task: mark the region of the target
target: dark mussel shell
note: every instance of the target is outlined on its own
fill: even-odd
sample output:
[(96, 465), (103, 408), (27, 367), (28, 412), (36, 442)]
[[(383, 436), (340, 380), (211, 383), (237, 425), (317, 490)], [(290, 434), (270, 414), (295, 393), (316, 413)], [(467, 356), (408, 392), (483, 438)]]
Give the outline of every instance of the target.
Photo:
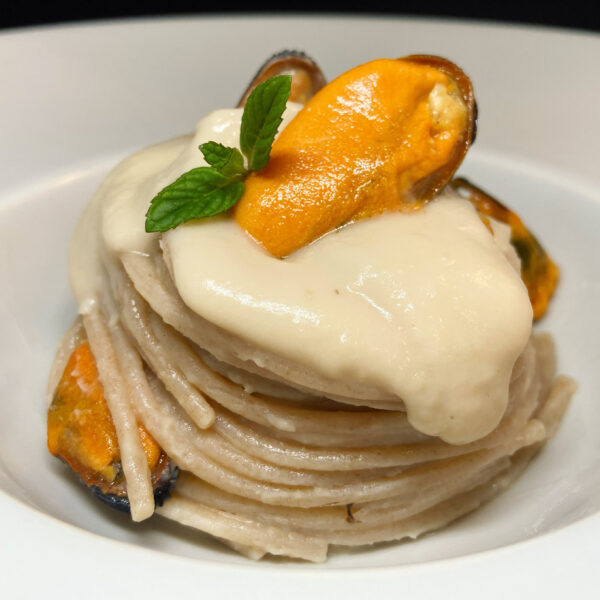
[[(152, 478), (155, 506), (162, 506), (170, 497), (177, 480), (179, 471), (175, 464), (163, 452), (164, 460), (161, 456), (162, 465), (152, 473)], [(99, 500), (110, 507), (123, 513), (130, 514), (130, 504), (125, 489), (119, 494), (105, 491), (105, 487), (98, 485), (88, 485), (80, 478), (81, 482), (88, 487), (92, 494)]]
[(319, 90), (325, 85), (326, 80), (321, 70), (313, 59), (301, 51), (285, 50), (272, 56), (261, 66), (242, 96), (238, 104), (240, 107), (244, 105), (248, 97), (256, 86), (274, 76), (287, 74), (292, 76), (292, 88), (289, 100), (304, 104)]

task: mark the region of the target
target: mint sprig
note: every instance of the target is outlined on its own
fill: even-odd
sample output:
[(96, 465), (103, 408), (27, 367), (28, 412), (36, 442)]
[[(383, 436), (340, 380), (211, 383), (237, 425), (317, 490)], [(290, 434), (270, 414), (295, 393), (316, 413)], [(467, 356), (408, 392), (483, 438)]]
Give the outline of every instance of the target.
[(211, 141), (201, 145), (199, 147), (207, 163), (218, 170), (219, 172), (228, 177), (233, 177), (237, 175), (245, 177), (247, 172), (244, 166), (244, 160), (242, 155), (238, 149), (225, 146), (219, 143)]
[[(244, 180), (250, 172), (262, 170), (268, 162), (270, 151), (291, 91), (291, 76), (281, 75), (272, 78), (258, 85), (250, 95), (244, 107), (240, 132), (240, 144), (242, 153), (237, 149), (212, 141), (198, 146), (209, 166), (195, 168), (183, 174), (174, 182), (163, 189), (154, 197), (146, 214), (145, 228), (147, 232), (164, 232), (192, 219), (210, 217), (228, 210), (237, 203), (244, 191)], [(244, 164), (244, 155), (247, 161), (247, 168)]]
[(229, 209), (237, 202), (243, 193), (244, 185), (242, 181), (237, 181), (220, 173), (215, 167), (198, 167), (185, 173), (172, 184), (163, 189), (153, 200), (149, 211), (146, 216), (146, 232), (165, 231), (191, 219), (210, 217)]
[(257, 171), (263, 169), (267, 164), (271, 147), (279, 126), (282, 120), (282, 116), (291, 88), (291, 76), (280, 76), (269, 79), (255, 89), (249, 97), (245, 105), (241, 123), (240, 142), (241, 150), (248, 159), (249, 170)]

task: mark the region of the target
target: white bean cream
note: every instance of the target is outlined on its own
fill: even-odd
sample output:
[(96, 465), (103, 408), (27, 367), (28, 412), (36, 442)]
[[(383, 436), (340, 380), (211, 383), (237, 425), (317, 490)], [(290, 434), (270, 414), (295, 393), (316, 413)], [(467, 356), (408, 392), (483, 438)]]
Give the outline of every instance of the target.
[[(328, 234), (283, 260), (272, 257), (249, 237), (232, 219), (224, 216), (187, 223), (162, 235), (170, 257), (175, 283), (184, 303), (199, 315), (262, 348), (312, 368), (325, 376), (372, 384), (398, 397), (398, 408), (405, 406), (410, 423), (418, 430), (456, 444), (477, 440), (494, 429), (506, 409), (512, 367), (531, 334), (532, 310), (524, 284), (508, 257), (506, 228), (494, 225), (499, 234), (492, 236), (467, 200), (444, 194), (415, 213), (389, 213), (350, 224)], [(195, 134), (152, 147), (129, 157), (111, 173), (86, 210), (74, 237), (70, 259), (71, 280), (81, 311), (85, 312), (101, 292), (90, 264), (100, 245), (116, 255), (123, 252), (150, 252), (156, 235), (144, 233), (144, 215), (153, 196), (185, 171), (204, 164), (198, 145), (211, 140), (238, 147), (241, 109), (215, 111), (199, 123)], [(299, 107), (289, 105), (283, 125), (291, 119)], [(97, 232), (100, 219), (100, 239), (93, 243), (92, 229)]]

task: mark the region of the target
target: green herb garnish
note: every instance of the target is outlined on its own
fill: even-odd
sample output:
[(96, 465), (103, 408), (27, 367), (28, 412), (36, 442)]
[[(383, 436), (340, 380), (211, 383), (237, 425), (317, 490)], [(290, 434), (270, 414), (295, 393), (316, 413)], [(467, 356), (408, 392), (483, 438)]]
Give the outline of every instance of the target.
[[(274, 138), (278, 130), (291, 90), (291, 76), (284, 75), (274, 77), (258, 85), (249, 96), (243, 111), (240, 133), (240, 146), (242, 151), (212, 141), (202, 144), (199, 148), (209, 166), (195, 168), (185, 173), (158, 193), (153, 199), (146, 215), (145, 228), (147, 232), (164, 232), (188, 220), (214, 216), (229, 209), (237, 203), (244, 191), (244, 180), (250, 172), (262, 170), (267, 163)], [(247, 166), (243, 164), (246, 156)]]

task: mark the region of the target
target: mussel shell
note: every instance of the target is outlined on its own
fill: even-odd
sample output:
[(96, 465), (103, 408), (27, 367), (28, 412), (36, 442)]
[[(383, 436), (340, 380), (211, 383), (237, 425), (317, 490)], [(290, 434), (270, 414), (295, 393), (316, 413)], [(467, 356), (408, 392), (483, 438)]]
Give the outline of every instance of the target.
[(475, 139), (476, 131), (477, 109), (472, 82), (462, 69), (452, 62), (442, 57), (431, 55), (410, 55), (399, 60), (430, 66), (444, 73), (455, 84), (467, 110), (467, 116), (465, 128), (448, 161), (441, 167), (426, 177), (416, 182), (410, 191), (411, 196), (420, 201), (426, 201), (432, 199), (450, 181), (462, 162), (469, 148)]
[(240, 99), (238, 106), (243, 106), (250, 94), (256, 86), (272, 77), (283, 74), (290, 74), (297, 84), (292, 87), (292, 94), (289, 99), (291, 101), (304, 103), (326, 84), (325, 76), (315, 61), (303, 52), (291, 50), (285, 50), (271, 56), (259, 69)]
[[(175, 464), (168, 458), (168, 463), (163, 470), (159, 479), (154, 485), (153, 490), (154, 500), (156, 506), (162, 506), (165, 501), (169, 499), (178, 477), (179, 470)], [(80, 480), (91, 492), (96, 498), (111, 508), (130, 515), (130, 505), (129, 500), (126, 494), (120, 495), (104, 492), (102, 487), (94, 485), (87, 486), (84, 481)]]

